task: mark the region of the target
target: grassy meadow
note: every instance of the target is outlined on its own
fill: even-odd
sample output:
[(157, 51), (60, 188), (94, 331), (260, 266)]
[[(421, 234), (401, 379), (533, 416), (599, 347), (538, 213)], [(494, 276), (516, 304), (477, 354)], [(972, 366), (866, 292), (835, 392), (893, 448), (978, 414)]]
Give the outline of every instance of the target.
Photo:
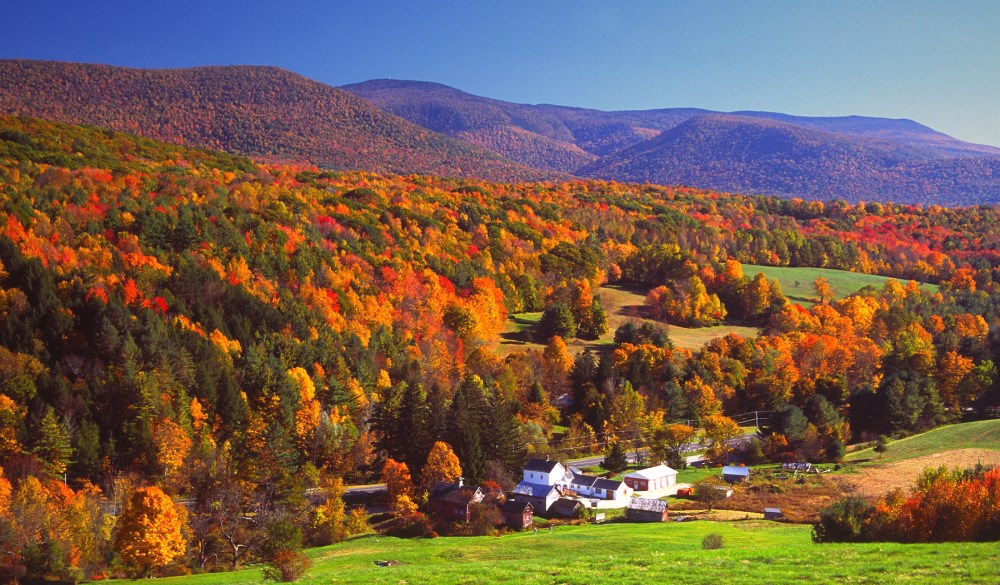
[[(958, 544), (906, 545), (889, 543), (867, 544), (812, 544), (809, 526), (755, 521), (648, 524), (611, 523), (600, 525), (556, 526), (551, 534), (546, 530), (530, 531), (496, 537), (450, 537), (406, 540), (369, 536), (332, 546), (308, 551), (315, 563), (300, 583), (401, 583), (414, 584), (535, 583), (595, 585), (662, 581), (681, 584), (710, 583), (997, 583), (1000, 549), (994, 544)], [(262, 583), (260, 568), (251, 568), (240, 572), (157, 579), (158, 583), (175, 585)], [(723, 549), (703, 550), (702, 539), (709, 533), (719, 533), (724, 539)], [(393, 561), (393, 566), (379, 567), (375, 561)]]
[[(744, 275), (752, 277), (761, 272), (770, 280), (778, 280), (786, 297), (807, 307), (811, 306), (819, 300), (813, 288), (813, 281), (821, 275), (829, 280), (836, 298), (843, 298), (869, 285), (880, 289), (889, 277), (821, 268), (780, 267), (743, 264)], [(937, 285), (921, 284), (921, 288), (928, 291), (937, 291)]]

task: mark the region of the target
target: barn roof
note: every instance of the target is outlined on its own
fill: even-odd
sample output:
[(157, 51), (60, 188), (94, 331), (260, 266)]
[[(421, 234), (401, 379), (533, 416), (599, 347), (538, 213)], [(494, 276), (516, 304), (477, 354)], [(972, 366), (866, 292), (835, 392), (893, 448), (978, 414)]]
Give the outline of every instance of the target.
[(677, 471), (665, 465), (661, 464), (656, 466), (635, 471), (628, 474), (624, 477), (629, 478), (645, 479), (649, 480), (677, 474)]
[(722, 475), (727, 475), (744, 476), (749, 477), (750, 473), (750, 469), (746, 467), (734, 466), (724, 466), (722, 470)]
[(661, 513), (666, 510), (668, 506), (666, 501), (657, 499), (633, 497), (627, 507), (628, 509), (648, 511), (658, 512)]
[(557, 461), (553, 461), (537, 458), (531, 458), (525, 463), (524, 468), (525, 471), (532, 471), (550, 473), (555, 470), (555, 467), (561, 464)]
[(778, 508), (764, 508), (764, 513), (767, 514), (776, 514), (781, 515), (782, 513), (780, 509)]

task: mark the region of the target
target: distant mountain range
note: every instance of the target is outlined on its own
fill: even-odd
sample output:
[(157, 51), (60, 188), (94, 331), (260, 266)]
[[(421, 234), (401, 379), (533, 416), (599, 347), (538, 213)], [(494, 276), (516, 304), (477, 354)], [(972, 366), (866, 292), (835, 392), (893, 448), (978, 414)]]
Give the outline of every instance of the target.
[(953, 205), (1000, 202), (1000, 149), (963, 142), (912, 121), (857, 116), (813, 118), (763, 112), (722, 113), (690, 108), (610, 112), (549, 105), (522, 105), (475, 96), (443, 85), (415, 81), (376, 80), (342, 87), (377, 106), (437, 132), (486, 147), (522, 164), (593, 178), (686, 185), (730, 191), (804, 197), (809, 199), (886, 200)]
[(1000, 148), (965, 143), (912, 121), (862, 117), (812, 118), (762, 112), (723, 113), (691, 108), (610, 112), (562, 106), (517, 104), (472, 95), (444, 85), (416, 81), (376, 80), (335, 88), (278, 68), (241, 66), (164, 70), (147, 70), (56, 62), (0, 60), (0, 114), (19, 114), (72, 123), (100, 126), (188, 145), (224, 150), (265, 160), (303, 163), (338, 169), (362, 169), (382, 173), (456, 175), (506, 182), (581, 177), (669, 184), (812, 199), (882, 200), (947, 205), (961, 205), (1000, 202)]

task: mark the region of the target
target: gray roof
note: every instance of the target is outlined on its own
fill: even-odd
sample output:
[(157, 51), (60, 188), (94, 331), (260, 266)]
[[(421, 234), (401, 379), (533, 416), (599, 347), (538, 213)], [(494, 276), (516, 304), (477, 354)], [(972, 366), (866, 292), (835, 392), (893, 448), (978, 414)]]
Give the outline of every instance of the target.
[(735, 466), (725, 466), (722, 470), (722, 475), (730, 475), (749, 476), (750, 472), (750, 468)]
[(539, 484), (522, 481), (513, 489), (513, 494), (544, 498), (548, 496), (557, 487), (544, 484)]
[(524, 470), (529, 471), (534, 471), (538, 472), (551, 473), (559, 463), (558, 461), (553, 461), (537, 458), (531, 458), (524, 464)]
[(627, 507), (628, 509), (650, 511), (663, 513), (667, 508), (667, 502), (663, 500), (646, 498), (633, 497)]
[(782, 514), (781, 510), (778, 508), (764, 508), (764, 513), (778, 514)]
[(600, 477), (594, 484), (594, 488), (600, 489), (604, 489), (610, 491), (616, 491), (620, 488), (623, 483), (622, 481), (604, 479)]
[(573, 474), (571, 481), (572, 484), (583, 486), (590, 487), (594, 486), (596, 482), (600, 480), (601, 478), (594, 476), (583, 474)]

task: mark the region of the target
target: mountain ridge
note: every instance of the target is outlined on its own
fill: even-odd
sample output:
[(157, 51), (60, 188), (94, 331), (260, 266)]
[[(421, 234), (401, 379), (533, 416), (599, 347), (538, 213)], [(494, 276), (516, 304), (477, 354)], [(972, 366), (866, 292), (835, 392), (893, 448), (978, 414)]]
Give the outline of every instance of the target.
[(95, 125), (161, 140), (226, 151), (274, 162), (303, 162), (336, 169), (360, 169), (386, 173), (422, 173), (444, 175), (462, 175), (505, 181), (550, 178), (554, 173), (527, 168), (490, 152), (440, 135), (377, 108), (354, 95), (278, 67), (241, 65), (167, 69), (140, 69), (50, 61), (0, 60), (0, 113), (34, 116), (69, 123)]

